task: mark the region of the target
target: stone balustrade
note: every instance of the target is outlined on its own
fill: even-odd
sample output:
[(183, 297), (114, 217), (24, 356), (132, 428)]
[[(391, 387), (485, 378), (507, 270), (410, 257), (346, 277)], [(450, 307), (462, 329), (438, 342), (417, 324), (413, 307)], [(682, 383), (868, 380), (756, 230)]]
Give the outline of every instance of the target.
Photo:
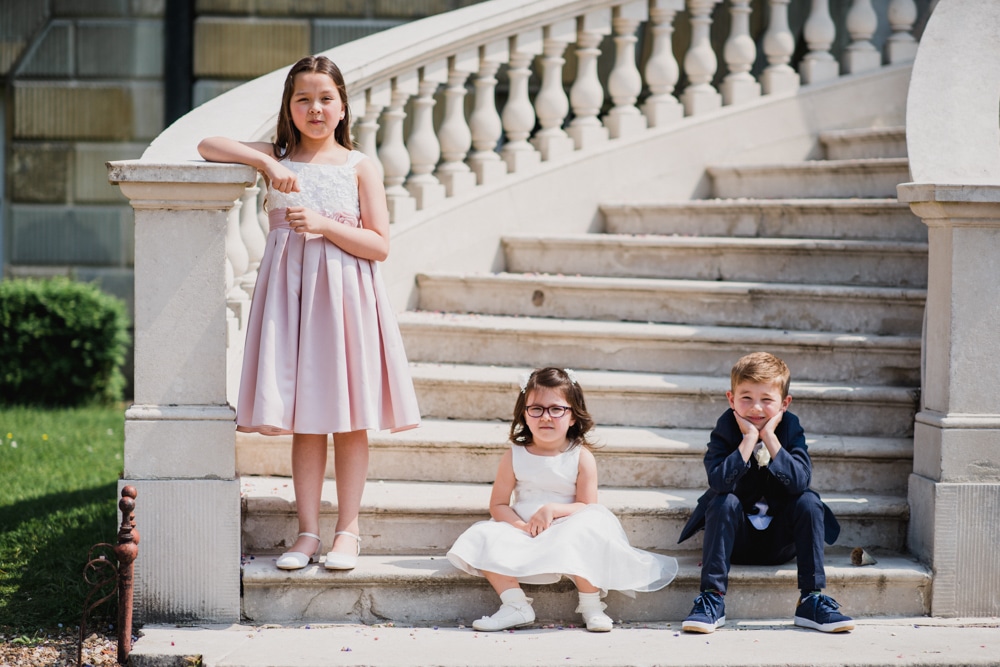
[[(356, 143), (382, 170), (394, 230), (548, 167), (590, 155), (611, 143), (634, 141), (697, 117), (826, 84), (840, 77), (912, 59), (916, 50), (914, 27), (927, 0), (890, 0), (887, 16), (878, 16), (871, 0), (853, 0), (843, 25), (833, 20), (829, 0), (636, 0), (496, 0), (409, 24), (323, 52), (340, 65), (348, 85)], [(120, 184), (136, 211), (136, 402), (127, 415), (125, 479), (143, 495), (149, 515), (167, 507), (184, 518), (144, 533), (144, 560), (137, 564), (137, 610), (142, 620), (239, 619), (239, 485), (234, 464), (232, 418), (247, 311), (268, 228), (259, 184), (251, 169), (200, 162), (195, 147), (204, 136), (219, 134), (249, 140), (271, 139), (286, 67), (218, 96), (180, 119), (158, 137), (139, 160), (110, 163), (112, 181)], [(713, 42), (713, 18), (726, 15), (729, 33), (721, 43)], [(789, 5), (808, 9), (804, 25), (792, 28)], [(809, 53), (795, 61), (796, 30), (803, 29)], [(889, 23), (892, 32), (876, 46), (877, 27)], [(198, 559), (197, 577), (190, 576), (192, 557)]]

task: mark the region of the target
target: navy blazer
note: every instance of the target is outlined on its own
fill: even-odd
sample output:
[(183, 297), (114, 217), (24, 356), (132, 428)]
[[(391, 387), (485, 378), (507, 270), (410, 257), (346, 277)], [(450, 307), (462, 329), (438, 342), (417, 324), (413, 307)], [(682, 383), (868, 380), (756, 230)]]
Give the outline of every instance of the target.
[[(733, 412), (730, 408), (719, 419), (711, 435), (704, 461), (710, 488), (699, 498), (696, 508), (681, 533), (678, 543), (683, 542), (704, 527), (707, 508), (710, 501), (720, 494), (733, 493), (738, 497), (746, 510), (751, 510), (762, 496), (769, 507), (768, 514), (779, 515), (793, 498), (805, 493), (816, 493), (809, 488), (812, 468), (803, 430), (796, 415), (786, 411), (774, 432), (782, 448), (767, 467), (761, 468), (753, 455), (746, 463), (737, 449), (744, 438)], [(825, 522), (825, 542), (833, 545), (840, 533), (839, 523), (829, 508), (823, 503)]]

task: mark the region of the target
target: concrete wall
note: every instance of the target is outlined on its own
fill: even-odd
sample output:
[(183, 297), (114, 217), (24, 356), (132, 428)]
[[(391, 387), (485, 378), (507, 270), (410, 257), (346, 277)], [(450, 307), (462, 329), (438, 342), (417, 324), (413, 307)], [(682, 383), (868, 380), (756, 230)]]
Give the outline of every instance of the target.
[[(124, 299), (133, 312), (134, 223), (132, 210), (118, 188), (108, 183), (106, 161), (138, 158), (165, 126), (166, 18), (169, 0), (3, 0), (0, 4), (0, 119), (5, 119), (0, 164), (4, 174), (0, 212), (0, 272), (4, 277), (70, 275), (85, 281), (97, 281), (103, 289)], [(195, 106), (237, 85), (302, 57), (404, 22), (475, 3), (481, 0), (195, 0), (192, 30), (191, 98)]]

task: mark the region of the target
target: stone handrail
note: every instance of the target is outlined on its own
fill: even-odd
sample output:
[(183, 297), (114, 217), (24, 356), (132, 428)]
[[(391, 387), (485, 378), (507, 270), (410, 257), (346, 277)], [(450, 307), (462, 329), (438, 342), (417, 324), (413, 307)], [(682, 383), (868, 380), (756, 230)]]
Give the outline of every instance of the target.
[(1000, 611), (1000, 563), (996, 550), (1000, 535), (995, 513), (1000, 504), (1000, 411), (993, 386), (1000, 371), (997, 332), (1000, 321), (1000, 270), (1000, 96), (1000, 3), (940, 0), (927, 26), (913, 68), (907, 103), (906, 132), (912, 183), (898, 185), (898, 194), (928, 226), (928, 288), (922, 349), (924, 355), (921, 402), (914, 429), (914, 467), (909, 486), (910, 515), (908, 545), (910, 551), (933, 566), (932, 614), (938, 616), (996, 616)]
[[(871, 0), (854, 0), (842, 26), (832, 19), (829, 0), (731, 0), (721, 8), (719, 0), (493, 0), (389, 30), (324, 52), (342, 67), (348, 87), (357, 144), (383, 171), (395, 239), (402, 226), (427, 219), (455, 202), (472, 199), (544, 168), (596, 153), (616, 141), (632, 142), (722, 109), (793, 96), (800, 88), (833, 82), (838, 78), (912, 60), (918, 48), (912, 31), (918, 20), (917, 0), (889, 0), (887, 16), (879, 17)], [(233, 410), (247, 312), (268, 225), (261, 211), (257, 174), (249, 167), (206, 163), (197, 159), (196, 144), (205, 136), (219, 134), (252, 141), (271, 138), (285, 74), (284, 67), (223, 94), (179, 119), (153, 142), (140, 160), (110, 163), (111, 181), (119, 183), (135, 209), (135, 402), (126, 415), (125, 478), (138, 488), (153, 510), (186, 517), (186, 523), (148, 535), (145, 561), (137, 567), (138, 611), (143, 621), (202, 618), (228, 622), (239, 618), (239, 531), (239, 484), (235, 468)], [(788, 6), (793, 2), (809, 10), (803, 29), (808, 51), (797, 63)], [(730, 31), (721, 45), (711, 40), (711, 22), (718, 11), (728, 11)], [(191, 574), (182, 548), (197, 543), (204, 567)], [(838, 60), (832, 49), (839, 33), (847, 44)], [(752, 7), (766, 8), (765, 21), (751, 22)], [(878, 27), (889, 23), (890, 33), (877, 48)], [(455, 241), (453, 227), (439, 238)], [(758, 22), (766, 25), (759, 35), (750, 31)]]

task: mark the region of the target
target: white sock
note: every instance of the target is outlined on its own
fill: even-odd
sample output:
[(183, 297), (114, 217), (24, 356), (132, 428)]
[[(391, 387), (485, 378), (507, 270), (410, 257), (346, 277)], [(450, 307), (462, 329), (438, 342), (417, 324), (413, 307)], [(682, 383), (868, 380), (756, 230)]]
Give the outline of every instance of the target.
[(514, 588), (503, 591), (500, 595), (501, 603), (517, 607), (528, 604), (531, 602), (526, 596), (522, 589), (518, 588)]
[(600, 605), (600, 592), (586, 593), (578, 591), (579, 601), (580, 608)]

